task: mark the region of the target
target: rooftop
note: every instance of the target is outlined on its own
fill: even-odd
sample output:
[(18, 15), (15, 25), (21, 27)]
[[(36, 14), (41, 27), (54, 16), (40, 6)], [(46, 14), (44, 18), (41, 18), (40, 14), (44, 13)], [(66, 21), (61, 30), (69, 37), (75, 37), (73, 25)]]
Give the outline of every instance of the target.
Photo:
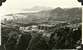
[(51, 25), (45, 24), (41, 24), (38, 26), (44, 26), (51, 27), (56, 25)]

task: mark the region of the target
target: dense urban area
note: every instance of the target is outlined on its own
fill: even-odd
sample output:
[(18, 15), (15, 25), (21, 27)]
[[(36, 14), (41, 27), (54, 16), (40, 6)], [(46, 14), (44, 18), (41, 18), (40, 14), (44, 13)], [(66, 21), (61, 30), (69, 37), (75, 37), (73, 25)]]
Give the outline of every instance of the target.
[[(82, 8), (60, 8), (60, 7), (50, 10), (46, 10), (38, 12), (32, 13), (25, 13), (9, 14), (5, 16), (12, 16), (13, 18), (12, 20), (8, 20), (5, 18), (3, 22), (2, 20), (1, 27), (1, 35), (2, 41), (1, 39), (2, 48), (6, 50), (52, 50), (67, 49), (76, 49), (81, 45), (82, 39)], [(27, 17), (23, 17), (23, 16), (25, 16)], [(21, 16), (22, 14), (22, 17), (20, 17)]]

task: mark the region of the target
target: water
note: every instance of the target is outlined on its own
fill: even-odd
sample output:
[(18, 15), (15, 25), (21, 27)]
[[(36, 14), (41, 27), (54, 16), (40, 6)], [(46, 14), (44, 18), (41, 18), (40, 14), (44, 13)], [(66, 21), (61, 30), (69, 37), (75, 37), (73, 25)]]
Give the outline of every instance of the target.
[(5, 19), (3, 18), (11, 19), (13, 17), (11, 16), (6, 16), (4, 15), (11, 14), (22, 13), (29, 13), (38, 12), (40, 11), (28, 11), (16, 10), (9, 10), (4, 13), (1, 13), (1, 20)]

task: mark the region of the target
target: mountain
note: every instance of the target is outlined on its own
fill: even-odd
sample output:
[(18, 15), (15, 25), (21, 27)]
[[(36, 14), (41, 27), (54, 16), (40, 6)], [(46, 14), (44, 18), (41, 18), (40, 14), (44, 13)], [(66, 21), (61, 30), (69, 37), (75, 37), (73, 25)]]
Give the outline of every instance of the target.
[[(64, 9), (64, 8), (57, 7), (57, 8), (49, 10), (44, 10), (39, 12), (33, 13), (19, 13), (20, 15), (24, 14), (24, 17), (26, 14), (26, 17), (20, 18), (19, 18), (16, 20), (15, 21), (19, 23), (21, 22), (24, 23), (41, 23), (45, 22), (50, 23), (54, 23), (52, 22), (56, 23), (56, 21), (65, 21), (75, 23), (81, 23), (82, 21), (82, 8), (68, 8)], [(37, 7), (38, 7), (38, 6), (37, 5)]]
[[(49, 12), (50, 16), (51, 14), (50, 20), (53, 20), (54, 19), (56, 21), (68, 21), (77, 20), (81, 20), (82, 16), (82, 8), (69, 8), (71, 9), (67, 8), (69, 9), (56, 8)], [(53, 19), (51, 19), (51, 18), (52, 18)]]
[(29, 9), (22, 9), (25, 11), (39, 11), (48, 10), (53, 9), (51, 7), (47, 7), (41, 6), (36, 6), (34, 7), (33, 7)]
[(59, 7), (56, 8), (49, 12), (53, 13), (51, 14), (58, 13), (62, 13), (63, 11), (63, 9)]

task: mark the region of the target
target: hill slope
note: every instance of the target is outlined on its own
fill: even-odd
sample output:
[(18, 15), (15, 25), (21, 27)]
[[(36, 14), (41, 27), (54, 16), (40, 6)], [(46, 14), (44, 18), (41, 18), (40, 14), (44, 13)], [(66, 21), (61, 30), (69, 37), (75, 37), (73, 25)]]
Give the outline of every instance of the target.
[[(69, 8), (63, 9), (59, 7), (57, 8), (56, 8), (52, 10), (46, 10), (34, 13), (18, 13), (22, 15), (22, 14), (27, 16), (25, 17), (19, 18), (16, 20), (15, 21), (15, 22), (19, 22), (20, 24), (20, 22), (25, 23), (34, 23), (32, 22), (37, 23), (47, 22), (47, 23), (51, 21), (55, 22), (56, 21), (69, 21), (67, 22), (79, 21), (80, 24), (82, 21), (82, 8)], [(20, 17), (20, 16), (19, 15), (19, 17)]]

